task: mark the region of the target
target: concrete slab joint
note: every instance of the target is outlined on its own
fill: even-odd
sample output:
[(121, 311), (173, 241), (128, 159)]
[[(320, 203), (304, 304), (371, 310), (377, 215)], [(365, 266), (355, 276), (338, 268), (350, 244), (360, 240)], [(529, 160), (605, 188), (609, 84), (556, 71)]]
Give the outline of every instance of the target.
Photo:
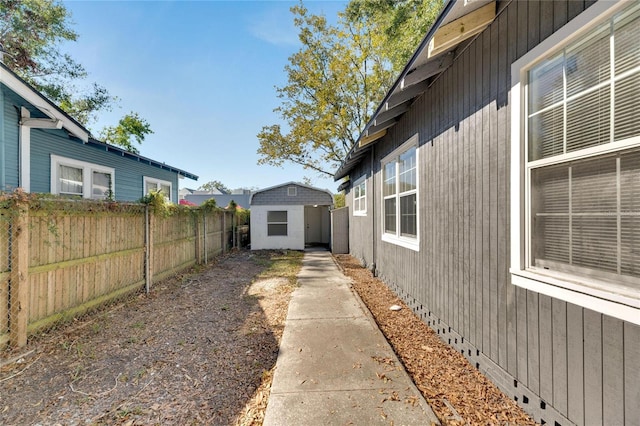
[(302, 269), (298, 277), (299, 288), (292, 295), (264, 422), (264, 426), (301, 425), (339, 425), (348, 424), (373, 425), (377, 424), (414, 425), (440, 424), (438, 419), (413, 383), (363, 303), (351, 288), (350, 280), (343, 275), (328, 251), (310, 251), (305, 253)]

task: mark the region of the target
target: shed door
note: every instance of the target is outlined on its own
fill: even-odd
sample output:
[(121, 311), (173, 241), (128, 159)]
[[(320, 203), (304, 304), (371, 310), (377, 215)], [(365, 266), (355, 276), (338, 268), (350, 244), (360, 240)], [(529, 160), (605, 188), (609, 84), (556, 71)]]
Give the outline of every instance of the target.
[(317, 207), (309, 206), (305, 206), (305, 244), (313, 244), (322, 243), (322, 214), (323, 208), (319, 206)]

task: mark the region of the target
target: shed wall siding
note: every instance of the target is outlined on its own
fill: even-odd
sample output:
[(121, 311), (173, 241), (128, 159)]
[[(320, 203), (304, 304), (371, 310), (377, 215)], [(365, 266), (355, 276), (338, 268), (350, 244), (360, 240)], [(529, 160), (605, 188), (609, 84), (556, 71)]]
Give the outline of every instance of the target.
[(70, 139), (58, 136), (53, 132), (31, 129), (31, 192), (50, 193), (51, 154), (89, 162), (115, 168), (115, 198), (120, 201), (138, 201), (143, 195), (143, 177), (145, 176), (172, 182), (173, 201), (178, 201), (178, 177), (176, 173), (161, 169), (130, 158), (120, 156)]
[[(251, 250), (274, 249), (281, 249), (304, 250), (305, 246), (305, 241), (304, 206), (300, 205), (252, 205), (250, 218), (251, 244)], [(267, 219), (268, 211), (287, 211), (287, 236), (267, 236)]]
[[(640, 424), (640, 364), (640, 327), (512, 285), (509, 272), (510, 247), (509, 200), (510, 67), (513, 62), (592, 3), (580, 1), (512, 2), (507, 5), (495, 22), (462, 51), (451, 66), (411, 108), (374, 148), (374, 189), (369, 191), (376, 213), (370, 208), (366, 217), (350, 217), (350, 252), (368, 265), (375, 262), (379, 276), (395, 289), (421, 318), (521, 405), (539, 421), (582, 424)], [(381, 159), (417, 133), (419, 137), (420, 248), (418, 252), (381, 241)], [(361, 165), (349, 174), (353, 180), (371, 169), (366, 156)], [(352, 208), (352, 196), (349, 192), (346, 203)], [(375, 241), (370, 237), (375, 229)]]

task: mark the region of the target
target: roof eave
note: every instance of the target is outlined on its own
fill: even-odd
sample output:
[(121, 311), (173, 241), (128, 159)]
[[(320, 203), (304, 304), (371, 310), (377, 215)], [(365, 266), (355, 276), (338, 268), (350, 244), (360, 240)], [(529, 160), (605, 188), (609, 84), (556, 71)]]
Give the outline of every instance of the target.
[(200, 177), (194, 174), (158, 161), (125, 150), (121, 148), (98, 140), (91, 137), (86, 143), (90, 145), (104, 150), (108, 152), (113, 152), (132, 159), (149, 164), (149, 165), (172, 172), (184, 177), (194, 180), (198, 180)]
[(74, 136), (86, 143), (90, 137), (90, 132), (83, 126), (29, 84), (4, 64), (0, 62), (0, 81), (35, 107), (50, 118), (60, 120), (63, 127)]
[[(381, 131), (392, 127), (409, 108), (413, 102), (427, 90), (431, 81), (449, 67), (453, 61), (452, 52), (467, 38), (462, 38), (456, 42), (452, 42), (437, 52), (425, 62), (421, 64), (417, 62), (425, 51), (432, 53), (433, 46), (431, 46), (437, 31), (442, 27), (452, 23), (444, 24), (448, 16), (458, 2), (457, 0), (445, 0), (442, 10), (416, 50), (376, 110), (334, 175), (334, 181), (346, 177), (359, 161), (386, 133)], [(475, 11), (495, 1), (487, 1), (485, 5), (481, 5), (456, 19), (469, 16)], [(471, 37), (484, 29), (479, 27), (467, 36)], [(361, 142), (366, 139), (366, 143)]]

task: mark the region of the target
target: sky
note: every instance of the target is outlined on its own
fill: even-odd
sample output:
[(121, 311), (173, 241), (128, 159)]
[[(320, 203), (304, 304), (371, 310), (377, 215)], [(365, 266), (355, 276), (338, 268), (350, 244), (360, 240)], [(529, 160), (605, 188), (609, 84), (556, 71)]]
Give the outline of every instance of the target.
[[(115, 125), (122, 116), (133, 111), (149, 122), (154, 132), (139, 146), (140, 154), (200, 176), (198, 180), (180, 179), (180, 186), (194, 189), (214, 179), (231, 188), (265, 188), (309, 177), (311, 185), (335, 192), (339, 183), (287, 162), (280, 168), (257, 164), (259, 143), (257, 136), (263, 126), (283, 123), (273, 109), (281, 104), (275, 89), (287, 83), (285, 68), (289, 57), (301, 48), (290, 10), (295, 1), (198, 1), (64, 0), (63, 4), (71, 14), (72, 27), (79, 35), (77, 42), (65, 44), (63, 48), (88, 71), (89, 77), (82, 83), (88, 88), (95, 81), (119, 99), (112, 112), (102, 112), (97, 122), (88, 126), (96, 137), (103, 126)], [(327, 0), (305, 0), (304, 4), (312, 13), (325, 15), (330, 22), (335, 22), (338, 12), (345, 8), (347, 1)]]

